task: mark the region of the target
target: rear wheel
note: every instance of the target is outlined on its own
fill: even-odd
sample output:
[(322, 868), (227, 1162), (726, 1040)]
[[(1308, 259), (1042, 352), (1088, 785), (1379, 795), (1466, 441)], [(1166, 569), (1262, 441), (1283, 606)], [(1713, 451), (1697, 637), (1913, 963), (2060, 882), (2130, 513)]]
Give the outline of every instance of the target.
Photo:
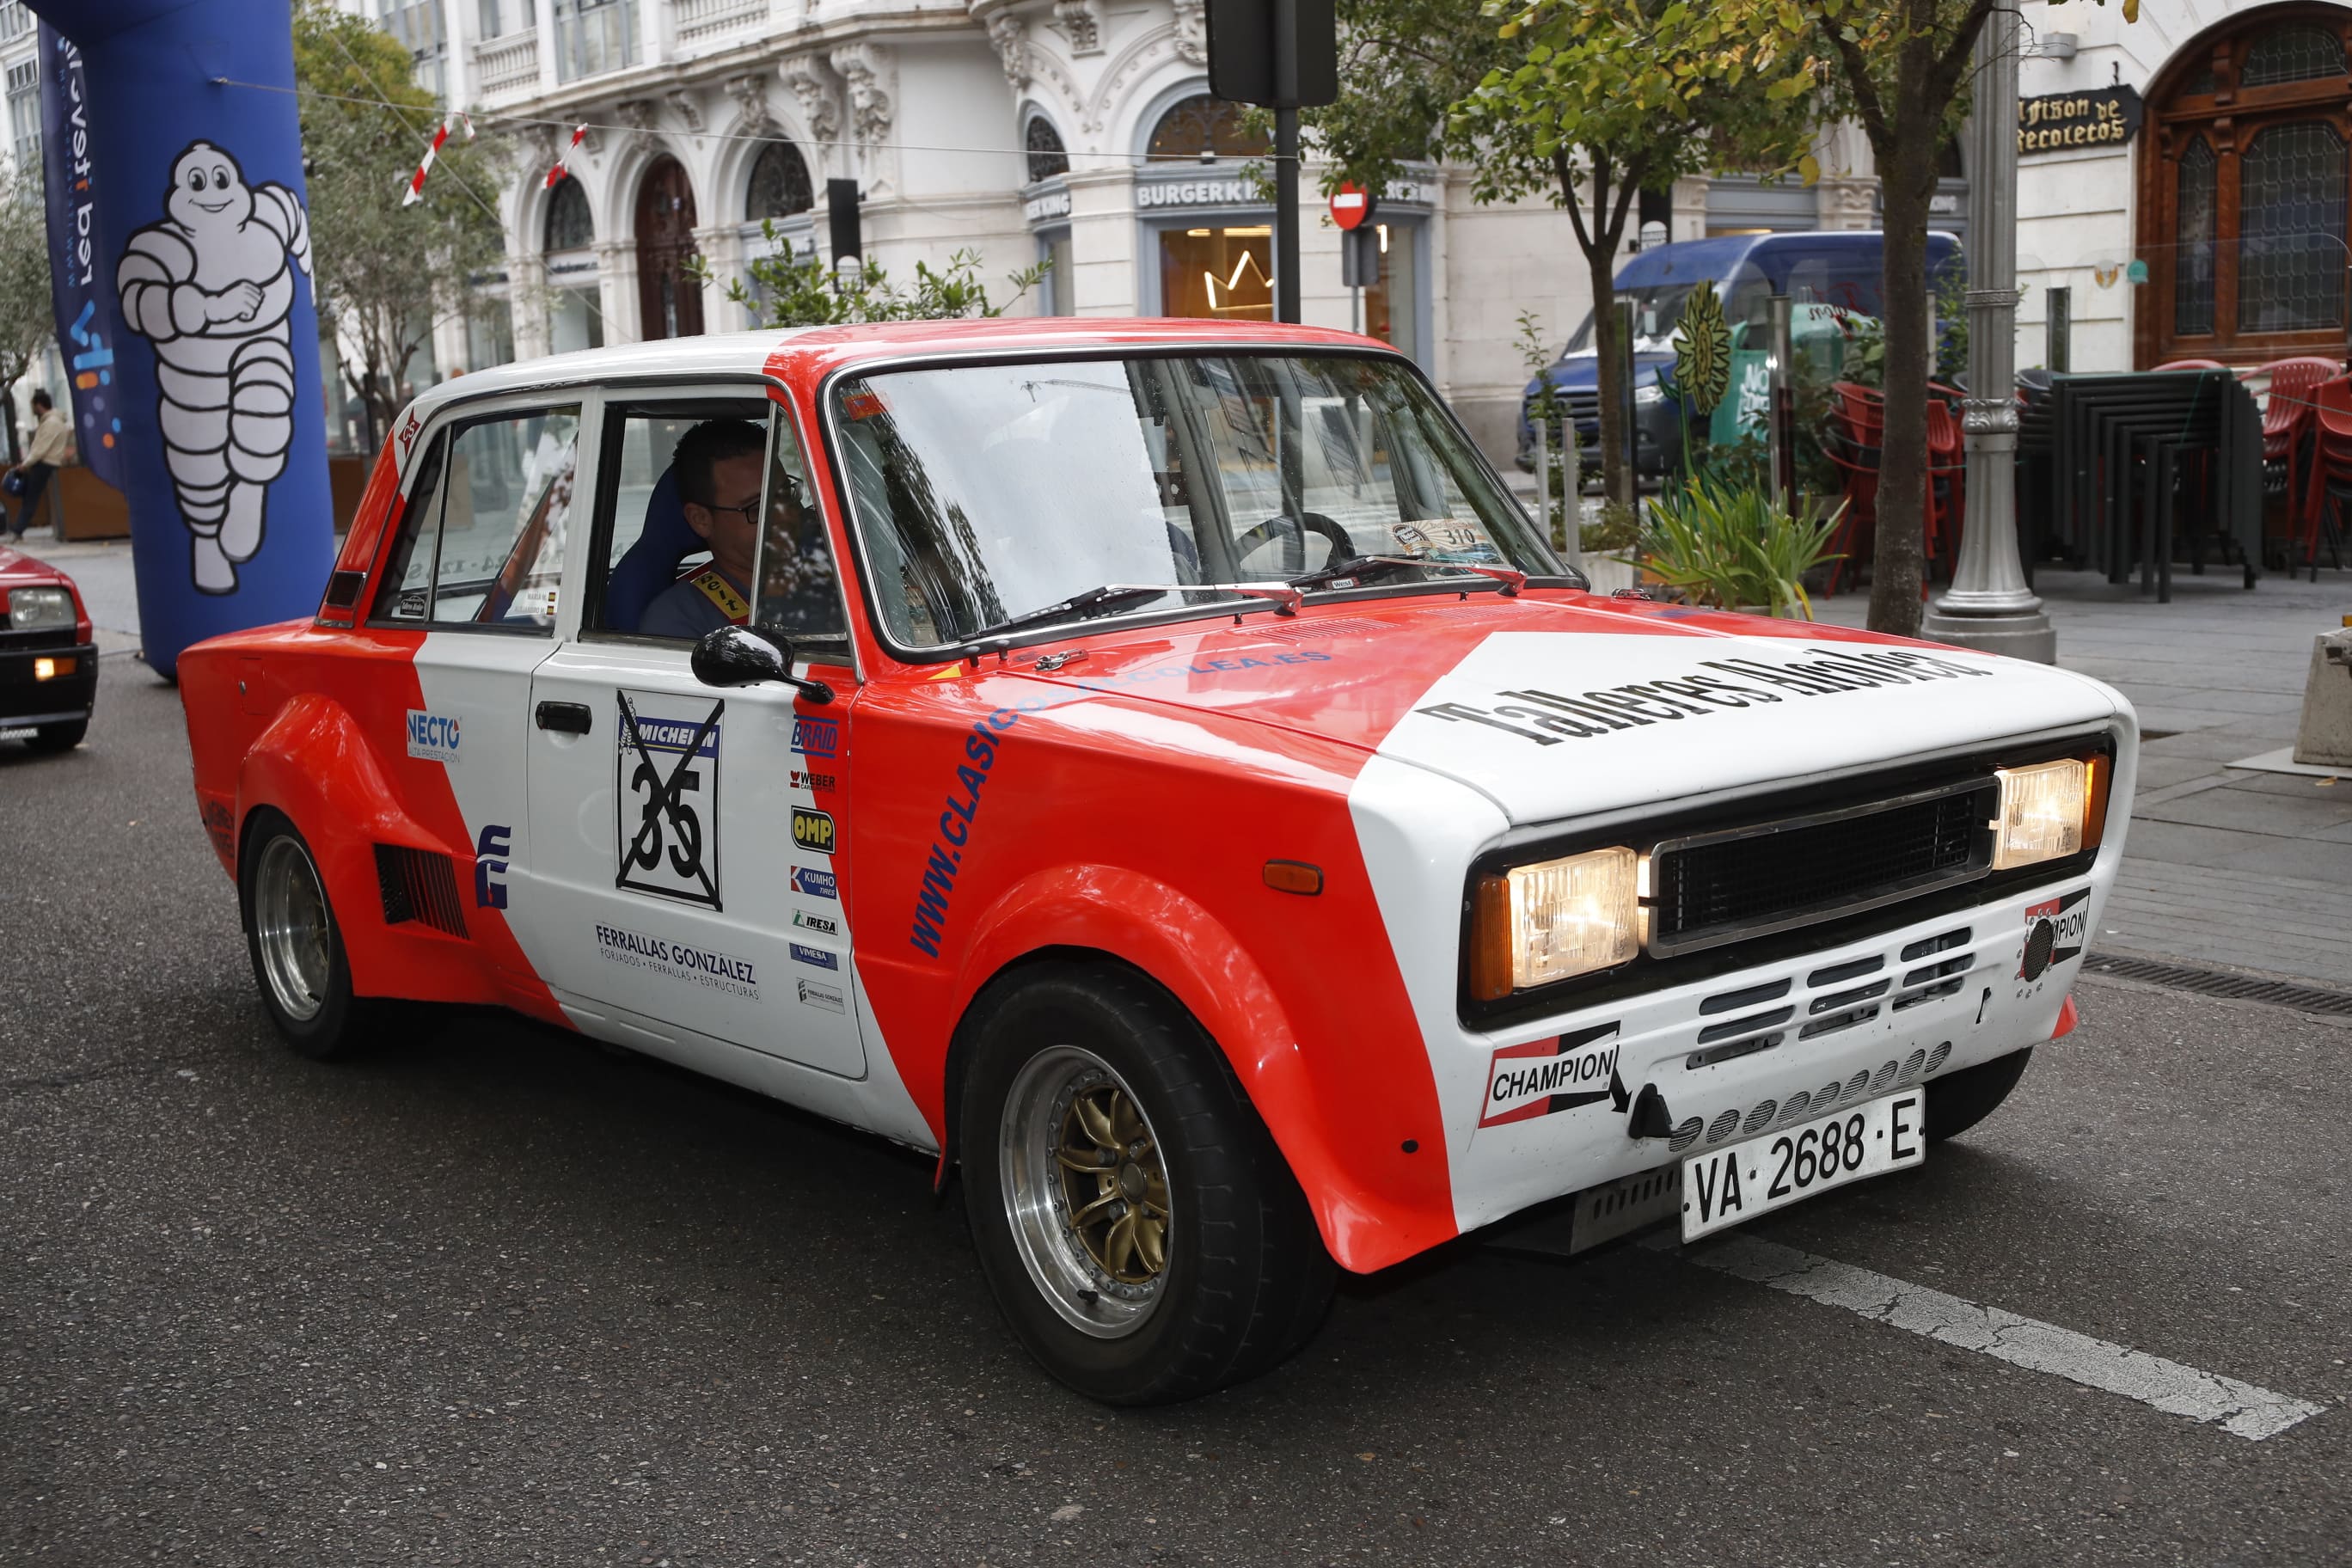
[(82, 742), (88, 731), (89, 720), (86, 717), (79, 720), (40, 725), (26, 743), (33, 752), (43, 753), (57, 753), (69, 751)]
[(289, 820), (273, 813), (256, 821), (247, 835), (239, 880), (241, 910), (255, 975), (265, 1006), (278, 1029), (299, 1053), (320, 1060), (343, 1056), (360, 1044), (367, 1007), (352, 995), (349, 967), (340, 931), (315, 861), (303, 837)]
[(2033, 1055), (2031, 1047), (1932, 1080), (1928, 1089), (1926, 1131), (1929, 1142), (1941, 1142), (1969, 1130), (1997, 1110), (2021, 1080)]
[(1266, 1371), (1310, 1335), (1327, 1305), (1336, 1273), (1297, 1184), (1213, 1046), (1179, 1005), (1144, 979), (1118, 969), (1060, 966), (1031, 974), (991, 1006), (974, 1038), (961, 1109), (961, 1147), (975, 1245), (992, 1293), (1024, 1346), (1055, 1377), (1089, 1396), (1123, 1405), (1166, 1403), (1205, 1394)]

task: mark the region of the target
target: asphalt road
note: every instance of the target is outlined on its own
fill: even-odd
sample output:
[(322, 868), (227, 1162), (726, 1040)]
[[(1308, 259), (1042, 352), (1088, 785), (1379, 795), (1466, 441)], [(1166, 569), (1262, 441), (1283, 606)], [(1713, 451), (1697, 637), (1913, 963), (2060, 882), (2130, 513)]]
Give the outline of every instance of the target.
[(254, 998), (231, 894), (195, 821), (177, 698), (129, 659), (110, 658), (91, 742), (61, 760), (0, 744), (0, 909), (9, 983), (0, 1047), (0, 1560), (69, 1563), (2344, 1563), (2352, 1535), (2352, 1186), (2343, 1165), (2352, 1029), (2275, 1008), (2089, 982), (2080, 1032), (2048, 1048), (2004, 1111), (1920, 1169), (1827, 1195), (1744, 1233), (2315, 1403), (2320, 1412), (2263, 1442), (1634, 1246), (1570, 1263), (1470, 1241), (1344, 1290), (1321, 1337), (1271, 1377), (1190, 1407), (1115, 1415), (1063, 1392), (1033, 1369), (999, 1325), (971, 1258), (957, 1202), (933, 1203), (924, 1163), (868, 1139), (656, 1066), (499, 1017), (454, 1016), (356, 1066), (314, 1066), (278, 1047)]

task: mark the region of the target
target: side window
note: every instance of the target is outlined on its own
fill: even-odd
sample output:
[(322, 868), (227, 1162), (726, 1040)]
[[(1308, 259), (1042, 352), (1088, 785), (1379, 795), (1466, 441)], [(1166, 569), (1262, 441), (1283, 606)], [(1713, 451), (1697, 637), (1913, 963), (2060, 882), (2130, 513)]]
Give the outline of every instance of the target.
[(436, 433), (414, 479), (379, 591), (373, 619), (383, 622), (422, 624), (428, 618), (439, 503), (439, 480), (447, 437)]
[(551, 628), (559, 604), (562, 563), (570, 521), (578, 439), (579, 410), (574, 406), (490, 419), (462, 427), (451, 441), (431, 611), (433, 622)]
[(374, 617), (379, 623), (550, 630), (560, 605), (562, 563), (571, 514), (580, 411), (574, 406), (487, 418), (436, 437), (412, 487), (380, 592)]
[(757, 571), (759, 592), (752, 619), (759, 625), (775, 626), (799, 638), (843, 638), (846, 630), (842, 591), (822, 511), (809, 485), (805, 462), (792, 421), (778, 408), (770, 416), (770, 452)]

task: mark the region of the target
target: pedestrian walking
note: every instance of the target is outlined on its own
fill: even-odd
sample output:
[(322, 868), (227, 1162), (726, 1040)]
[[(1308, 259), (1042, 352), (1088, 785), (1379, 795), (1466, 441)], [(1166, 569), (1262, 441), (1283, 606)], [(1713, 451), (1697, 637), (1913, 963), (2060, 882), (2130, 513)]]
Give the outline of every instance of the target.
[(38, 506), (51, 475), (66, 459), (70, 428), (68, 420), (55, 410), (50, 395), (44, 390), (36, 390), (29, 399), (36, 416), (36, 425), (22, 461), (8, 469), (8, 475), (17, 482), (7, 487), (17, 497), (18, 508), (10, 527), (11, 540), (22, 541), (32, 515)]

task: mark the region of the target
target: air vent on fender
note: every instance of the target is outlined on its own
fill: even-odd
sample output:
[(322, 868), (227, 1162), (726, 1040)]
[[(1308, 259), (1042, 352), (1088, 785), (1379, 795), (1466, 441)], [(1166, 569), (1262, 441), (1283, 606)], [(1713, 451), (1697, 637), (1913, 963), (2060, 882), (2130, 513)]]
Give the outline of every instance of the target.
[(374, 849), (385, 923), (420, 922), (459, 938), (467, 935), (452, 861), (446, 855), (404, 847), (378, 844)]

